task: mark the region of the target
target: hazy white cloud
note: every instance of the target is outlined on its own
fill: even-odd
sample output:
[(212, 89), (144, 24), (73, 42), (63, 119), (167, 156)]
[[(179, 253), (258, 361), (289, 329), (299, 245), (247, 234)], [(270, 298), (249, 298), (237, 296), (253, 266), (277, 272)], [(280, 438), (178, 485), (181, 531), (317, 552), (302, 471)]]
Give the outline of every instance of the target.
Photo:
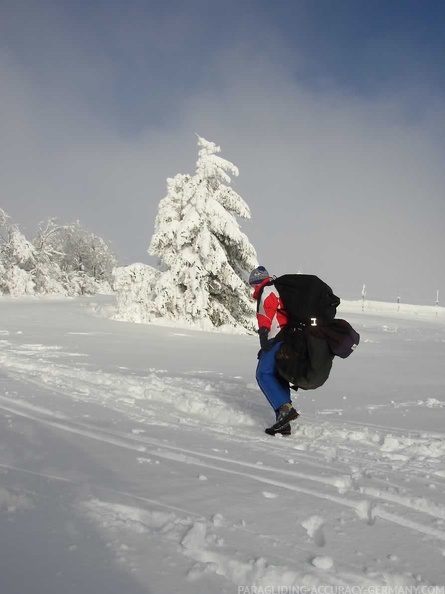
[[(0, 61), (0, 86), (2, 183), (0, 205), (30, 233), (38, 221), (54, 215), (66, 221), (76, 219), (113, 242), (123, 261), (146, 260), (146, 250), (152, 233), (158, 202), (165, 194), (165, 177), (193, 171), (197, 155), (195, 132), (221, 145), (223, 156), (238, 165), (241, 174), (234, 184), (251, 208), (253, 221), (241, 224), (255, 246), (262, 262), (277, 274), (298, 269), (323, 276), (341, 294), (358, 297), (364, 281), (371, 296), (403, 299), (434, 300), (436, 288), (445, 291), (443, 272), (445, 202), (443, 198), (445, 175), (442, 167), (444, 120), (437, 96), (412, 84), (399, 90), (386, 83), (371, 97), (360, 96), (336, 84), (334, 77), (308, 83), (302, 76), (307, 60), (303, 53), (298, 58), (281, 41), (276, 30), (270, 29), (250, 40), (234, 39), (221, 55), (204, 56), (199, 85), (186, 87), (173, 76), (161, 84), (172, 91), (168, 98), (148, 99), (145, 112), (139, 100), (138, 126), (127, 132), (118, 115), (126, 110), (123, 103), (118, 110), (109, 96), (119, 83), (119, 71), (110, 56), (91, 54), (91, 47), (57, 38), (53, 53), (59, 48), (59, 62), (44, 70), (42, 80), (13, 53), (3, 50)], [(131, 43), (141, 43), (144, 31), (139, 27), (135, 41), (131, 42), (131, 19), (117, 31), (131, 56)], [(157, 64), (156, 76), (170, 77), (168, 64)], [(149, 97), (155, 74), (150, 70), (145, 91)], [(163, 115), (157, 123), (151, 119), (152, 110)], [(163, 42), (163, 35), (156, 36), (156, 44)]]
[[(427, 108), (414, 119), (406, 117), (409, 106), (402, 96), (390, 95), (375, 103), (340, 93), (336, 88), (322, 94), (310, 92), (287, 77), (268, 76), (267, 67), (257, 80), (230, 82), (225, 96), (203, 97), (189, 112), (190, 128), (203, 124), (224, 147), (226, 157), (234, 159), (241, 171), (238, 187), (252, 208), (254, 217), (251, 234), (263, 262), (281, 272), (297, 267), (320, 274), (335, 284), (339, 282), (347, 291), (360, 290), (362, 282), (367, 282), (369, 290), (389, 298), (397, 293), (430, 296), (441, 283), (441, 260), (445, 245), (442, 232), (445, 210), (441, 189), (445, 179), (440, 157), (443, 147), (438, 143), (437, 126), (442, 127), (441, 113)], [(272, 79), (272, 85), (260, 84)]]

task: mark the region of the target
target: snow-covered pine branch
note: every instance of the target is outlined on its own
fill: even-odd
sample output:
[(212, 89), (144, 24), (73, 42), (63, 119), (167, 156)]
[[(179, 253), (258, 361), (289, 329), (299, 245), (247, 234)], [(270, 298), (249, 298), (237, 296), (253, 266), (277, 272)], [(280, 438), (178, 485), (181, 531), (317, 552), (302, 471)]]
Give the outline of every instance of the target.
[[(257, 265), (256, 252), (235, 217), (250, 219), (250, 209), (241, 197), (227, 185), (231, 183), (230, 175), (238, 176), (238, 167), (218, 156), (220, 149), (217, 145), (198, 136), (199, 153), (195, 176), (179, 174), (167, 180), (167, 195), (160, 202), (155, 223), (155, 229), (149, 247), (149, 254), (158, 257), (159, 270), (139, 264), (125, 269), (117, 269), (115, 275), (118, 294), (118, 318), (135, 321), (152, 322), (158, 318), (182, 321), (208, 329), (227, 325), (240, 329), (253, 329), (254, 307), (245, 279), (249, 271)], [(145, 283), (145, 287), (128, 287), (125, 283)]]

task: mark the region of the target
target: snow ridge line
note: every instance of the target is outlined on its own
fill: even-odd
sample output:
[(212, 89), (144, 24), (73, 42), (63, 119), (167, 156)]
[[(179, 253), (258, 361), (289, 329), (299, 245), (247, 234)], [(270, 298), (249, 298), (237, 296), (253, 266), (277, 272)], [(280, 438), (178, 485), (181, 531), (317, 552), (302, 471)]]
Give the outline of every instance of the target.
[[(158, 376), (155, 369), (149, 376), (134, 378), (119, 374), (81, 368), (74, 368), (59, 364), (54, 365), (54, 347), (48, 347), (51, 358), (50, 366), (44, 359), (27, 358), (19, 351), (11, 349), (8, 342), (9, 349), (3, 349), (0, 355), (1, 362), (8, 372), (26, 381), (52, 388), (60, 393), (86, 401), (99, 402), (120, 410), (127, 410), (129, 405), (147, 418), (153, 411), (148, 411), (144, 405), (149, 400), (153, 409), (168, 402), (181, 416), (181, 421), (190, 425), (197, 423), (193, 416), (210, 418), (227, 433), (227, 424), (232, 423), (234, 418), (242, 426), (251, 426), (255, 422), (251, 415), (241, 413), (220, 397), (212, 382), (194, 379), (189, 381), (185, 378)], [(299, 427), (299, 434), (313, 443), (323, 442), (328, 434), (331, 441), (334, 437), (340, 444), (351, 443), (355, 448), (364, 446), (386, 454), (390, 462), (410, 460), (411, 466), (415, 457), (419, 457), (420, 471), (425, 467), (424, 458), (437, 459), (445, 455), (445, 443), (442, 435), (420, 432), (411, 436), (402, 435), (396, 436), (380, 428), (363, 426), (359, 423), (349, 423), (339, 427), (338, 422), (322, 423), (316, 419), (312, 425), (303, 425)]]
[[(220, 456), (176, 447), (165, 443), (147, 439), (147, 438), (134, 435), (130, 436), (115, 431), (100, 429), (100, 431), (103, 435), (110, 436), (112, 445), (128, 448), (127, 441), (136, 442), (153, 446), (159, 446), (165, 449), (180, 453), (184, 460), (189, 462), (192, 459), (186, 459), (183, 455), (184, 453), (193, 456), (197, 456), (214, 461), (226, 463), (252, 469), (288, 476), (292, 476), (296, 478), (320, 483), (329, 486), (335, 487), (341, 494), (354, 488), (353, 482), (350, 476), (344, 473), (330, 478), (310, 474), (292, 470), (283, 470), (278, 468), (230, 459)], [(75, 422), (77, 433), (82, 431), (82, 435), (95, 439), (98, 430), (92, 424)], [(33, 420), (38, 420), (46, 422), (63, 430), (64, 426), (53, 420), (54, 413), (48, 412), (49, 420), (33, 417)], [(6, 406), (0, 404), (0, 408), (19, 415), (31, 417), (28, 413), (23, 413), (23, 409), (4, 407)], [(31, 408), (33, 412), (46, 412), (41, 408), (26, 404), (25, 409)], [(11, 399), (0, 396), (0, 401), (5, 401), (10, 404), (17, 406), (17, 402)], [(67, 421), (67, 430), (71, 431), (68, 425), (75, 425), (66, 418), (57, 417), (57, 421)], [(146, 452), (146, 447), (141, 445), (138, 451)], [(332, 467), (324, 466), (322, 467), (332, 471)], [(135, 449), (132, 445), (128, 449)], [(375, 496), (371, 492), (370, 496)], [(168, 457), (165, 453), (164, 457)]]
[[(160, 378), (153, 369), (148, 376), (135, 378), (125, 375), (78, 367), (74, 368), (60, 363), (55, 364), (52, 358), (50, 365), (44, 358), (48, 354), (40, 353), (39, 360), (13, 349), (8, 351), (4, 350), (0, 352), (0, 361), (5, 371), (16, 378), (41, 386), (49, 387), (69, 397), (111, 405), (115, 408), (126, 407), (130, 404), (134, 407), (140, 402), (150, 401), (153, 408), (162, 404), (164, 409), (166, 402), (172, 405), (178, 414), (204, 417), (222, 425), (235, 422), (240, 425), (248, 426), (254, 424), (252, 417), (239, 411), (222, 399), (209, 381), (195, 379), (179, 378), (164, 376)], [(58, 356), (63, 356), (63, 352), (58, 351)], [(188, 418), (188, 422), (193, 422), (193, 418)], [(143, 413), (148, 414), (147, 409)]]
[[(389, 512), (378, 505), (373, 506), (369, 500), (354, 500), (314, 490), (267, 478), (256, 474), (252, 474), (206, 463), (198, 458), (204, 458), (268, 472), (277, 472), (288, 476), (289, 472), (269, 467), (259, 466), (239, 461), (230, 460), (220, 457), (184, 449), (136, 436), (127, 436), (118, 433), (96, 428), (86, 424), (68, 424), (50, 417), (45, 419), (24, 411), (1, 405), (0, 408), (10, 413), (61, 429), (79, 435), (135, 451), (148, 453), (153, 456), (182, 462), (254, 480), (258, 482), (309, 495), (345, 506), (354, 510), (360, 518), (370, 524), (378, 517), (416, 531), (436, 538), (445, 541), (445, 532)], [(391, 501), (415, 511), (442, 518), (444, 512), (441, 507), (439, 517), (435, 511), (439, 506), (430, 503), (430, 508), (426, 505), (414, 506), (401, 497)], [(294, 477), (311, 480), (308, 475), (293, 472)], [(145, 446), (135, 444), (134, 442), (146, 443), (157, 448), (150, 450)], [(322, 481), (317, 476), (318, 482), (323, 482), (329, 487), (333, 486), (332, 482)], [(385, 494), (379, 491), (378, 499), (385, 499)], [(161, 448), (180, 453), (162, 452)], [(371, 492), (369, 496), (377, 496)], [(184, 452), (189, 455), (185, 457)]]

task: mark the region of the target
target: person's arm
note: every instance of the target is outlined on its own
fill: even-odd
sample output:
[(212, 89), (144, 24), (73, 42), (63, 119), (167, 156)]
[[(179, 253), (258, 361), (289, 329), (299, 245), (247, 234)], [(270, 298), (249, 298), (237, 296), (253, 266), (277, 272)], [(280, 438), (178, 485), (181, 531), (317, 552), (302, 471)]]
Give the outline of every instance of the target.
[(259, 328), (259, 336), (261, 349), (265, 351), (270, 350), (272, 346), (268, 339), (268, 335), (270, 330), (273, 318), (277, 311), (279, 304), (278, 297), (272, 292), (265, 296), (265, 298), (261, 297), (258, 310), (257, 317)]

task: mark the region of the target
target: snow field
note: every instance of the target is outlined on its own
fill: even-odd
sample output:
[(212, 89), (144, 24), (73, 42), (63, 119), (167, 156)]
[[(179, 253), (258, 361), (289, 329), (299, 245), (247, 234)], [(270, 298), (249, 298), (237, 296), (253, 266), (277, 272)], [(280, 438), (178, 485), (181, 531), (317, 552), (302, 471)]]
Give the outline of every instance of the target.
[[(404, 319), (358, 312), (346, 316), (362, 334), (362, 344), (350, 360), (336, 363), (325, 389), (299, 395), (295, 402), (302, 413), (291, 438), (269, 438), (262, 431), (272, 418), (267, 404), (253, 383), (256, 350), (256, 337), (223, 337), (184, 330), (173, 335), (171, 328), (136, 327), (93, 316), (82, 300), (56, 304), (8, 302), (0, 318), (0, 417), (2, 441), (0, 452), (0, 529), (18, 546), (16, 556), (31, 569), (27, 579), (3, 560), (4, 592), (80, 592), (93, 587), (100, 592), (237, 592), (238, 587), (398, 586), (441, 585), (445, 582), (445, 441), (439, 417), (445, 404), (441, 367), (436, 364), (444, 355), (444, 326), (440, 320)], [(420, 351), (434, 354), (427, 383), (413, 373)], [(30, 563), (43, 541), (49, 553), (46, 560)], [(376, 365), (380, 367), (384, 389), (374, 381)]]

